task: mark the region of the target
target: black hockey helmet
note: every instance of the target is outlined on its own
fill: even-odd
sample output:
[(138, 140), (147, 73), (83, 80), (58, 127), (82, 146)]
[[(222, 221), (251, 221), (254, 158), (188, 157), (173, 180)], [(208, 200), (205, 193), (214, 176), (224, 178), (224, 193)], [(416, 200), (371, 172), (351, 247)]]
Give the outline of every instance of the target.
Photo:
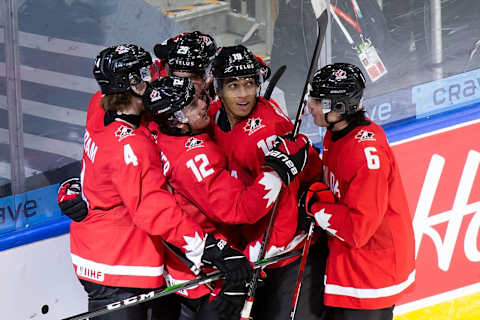
[(336, 63), (334, 64), (326, 65), (315, 73), (310, 83), (310, 88), (309, 95), (310, 99), (319, 99), (325, 112), (331, 111), (345, 115), (353, 114), (360, 110), (360, 104), (365, 87), (365, 78), (361, 70), (354, 65), (347, 63)]
[(214, 78), (214, 87), (217, 93), (223, 88), (224, 80), (231, 78), (253, 77), (256, 81), (257, 85), (261, 85), (270, 75), (270, 68), (264, 64), (248, 49), (242, 45), (237, 45), (235, 46), (231, 46), (223, 47), (218, 50), (212, 65), (212, 71)]
[(151, 113), (154, 120), (158, 119), (162, 119), (166, 120), (174, 116), (179, 122), (186, 122), (186, 118), (181, 111), (192, 102), (195, 94), (195, 89), (193, 83), (190, 79), (171, 76), (167, 76), (154, 81), (149, 84), (143, 96), (144, 109)]
[(151, 55), (147, 51), (140, 47), (132, 44), (123, 44), (115, 46), (109, 47), (101, 51), (96, 58), (93, 70), (94, 77), (99, 85), (103, 94), (110, 94), (126, 92), (130, 90), (130, 86), (138, 85), (142, 81), (150, 81), (150, 72), (149, 67), (152, 63)]
[(168, 68), (172, 71), (181, 71), (201, 73), (208, 72), (216, 52), (217, 46), (214, 39), (210, 35), (202, 33), (198, 31), (187, 33), (183, 33), (160, 44), (155, 45), (154, 50), (155, 55), (160, 59), (165, 61)]

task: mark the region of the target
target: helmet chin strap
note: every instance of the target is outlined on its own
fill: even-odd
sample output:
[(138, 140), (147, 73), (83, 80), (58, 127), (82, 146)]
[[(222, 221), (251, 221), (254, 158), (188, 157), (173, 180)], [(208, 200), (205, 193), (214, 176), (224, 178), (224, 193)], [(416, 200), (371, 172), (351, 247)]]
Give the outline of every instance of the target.
[(324, 114), (324, 119), (327, 124), (328, 124), (327, 129), (331, 131), (335, 125), (336, 124), (346, 119), (342, 116), (339, 120), (335, 121), (329, 121), (328, 119), (328, 115), (329, 113), (330, 115), (331, 111), (328, 112)]

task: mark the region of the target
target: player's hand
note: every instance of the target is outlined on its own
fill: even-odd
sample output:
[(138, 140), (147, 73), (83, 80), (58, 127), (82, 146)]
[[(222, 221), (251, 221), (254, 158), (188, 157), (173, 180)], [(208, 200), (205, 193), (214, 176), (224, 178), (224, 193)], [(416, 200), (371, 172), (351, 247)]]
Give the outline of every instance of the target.
[(222, 271), (226, 281), (239, 282), (247, 280), (251, 275), (253, 270), (251, 265), (247, 258), (240, 252), (234, 249), (224, 240), (215, 239), (211, 234), (208, 234), (206, 239), (204, 251), (201, 260), (206, 267), (211, 267), (213, 266)]
[(316, 222), (315, 217), (315, 213), (312, 209), (313, 205), (317, 206), (321, 203), (336, 203), (335, 197), (327, 185), (322, 182), (314, 182), (303, 194), (299, 200), (299, 228), (301, 228), (307, 232), (311, 222), (314, 221)]
[(214, 301), (213, 299), (212, 305), (218, 313), (220, 320), (239, 320), (241, 311), (244, 305), (247, 293), (247, 287), (245, 281), (239, 282), (230, 282), (224, 281), (220, 292), (215, 294)]
[(281, 137), (277, 137), (275, 144), (271, 151), (265, 156), (265, 161), (262, 166), (269, 167), (276, 171), (287, 187), (299, 173), (304, 169), (307, 162), (309, 150), (311, 143), (307, 137), (301, 134), (299, 134), (294, 137), (290, 134)]
[(57, 202), (62, 212), (76, 222), (80, 222), (85, 219), (88, 213), (88, 208), (86, 203), (83, 199), (81, 195), (81, 184), (79, 178), (72, 178), (65, 181), (60, 185), (57, 196)]

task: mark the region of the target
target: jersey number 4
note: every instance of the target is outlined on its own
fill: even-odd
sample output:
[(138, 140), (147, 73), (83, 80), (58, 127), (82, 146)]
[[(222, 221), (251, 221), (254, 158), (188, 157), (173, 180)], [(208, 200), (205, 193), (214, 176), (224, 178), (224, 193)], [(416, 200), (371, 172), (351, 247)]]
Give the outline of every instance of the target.
[(129, 144), (125, 144), (127, 145), (124, 145), (124, 160), (127, 166), (130, 163), (134, 165), (132, 166), (137, 166), (138, 164), (138, 160), (131, 147)]
[(205, 154), (199, 154), (194, 157), (194, 158), (189, 160), (186, 162), (186, 166), (191, 169), (195, 176), (198, 182), (200, 182), (205, 178), (210, 175), (214, 173), (214, 169), (212, 168), (206, 168), (209, 164), (209, 160)]

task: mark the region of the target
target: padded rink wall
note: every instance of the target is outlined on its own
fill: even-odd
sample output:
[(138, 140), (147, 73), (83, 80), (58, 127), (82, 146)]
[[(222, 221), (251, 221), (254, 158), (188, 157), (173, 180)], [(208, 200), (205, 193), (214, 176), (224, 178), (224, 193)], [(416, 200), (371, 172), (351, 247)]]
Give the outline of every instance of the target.
[[(480, 104), (474, 104), (437, 114), (430, 114), (426, 117), (401, 120), (384, 126), (398, 160), (412, 215), (416, 239), (416, 282), (414, 290), (408, 293), (395, 308), (396, 320), (414, 320), (480, 319), (480, 242), (479, 238), (480, 218), (480, 175), (479, 171), (480, 157)], [(85, 311), (87, 307), (87, 298), (73, 272), (69, 255), (68, 234), (69, 219), (61, 218), (55, 223), (38, 224), (20, 232), (14, 232), (0, 238), (0, 281), (4, 290), (0, 290), (1, 319), (19, 320), (32, 319), (59, 319)], [(41, 215), (42, 207), (41, 201), (47, 196), (40, 189), (38, 197), (29, 200), (36, 200), (37, 206), (23, 206), (21, 214), (34, 218), (33, 209)], [(56, 186), (51, 188), (44, 192), (56, 192)]]

